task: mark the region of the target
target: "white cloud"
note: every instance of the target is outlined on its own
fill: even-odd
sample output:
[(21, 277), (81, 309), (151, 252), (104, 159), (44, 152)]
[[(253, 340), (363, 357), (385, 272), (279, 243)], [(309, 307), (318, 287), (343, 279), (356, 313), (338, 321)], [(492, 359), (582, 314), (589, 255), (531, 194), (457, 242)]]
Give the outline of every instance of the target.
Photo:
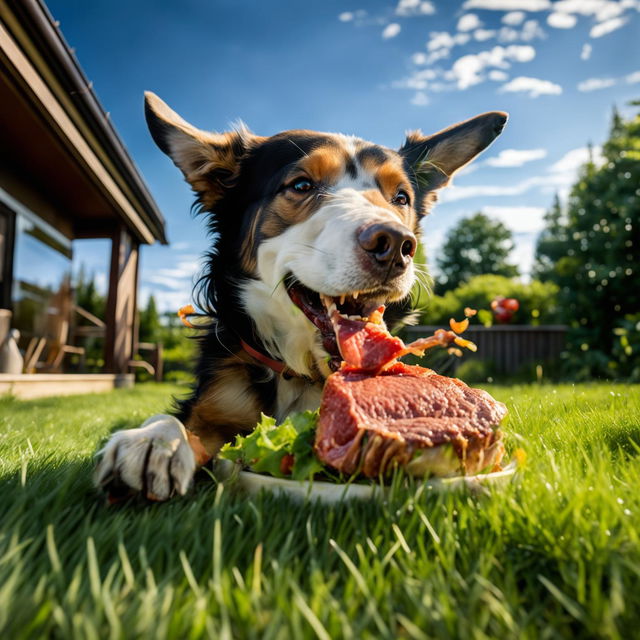
[(537, 38), (544, 38), (545, 34), (543, 30), (541, 29), (537, 20), (527, 20), (520, 30), (506, 26), (501, 28), (498, 33), (498, 39), (502, 42), (514, 42), (520, 40), (527, 41), (527, 42)]
[(551, 4), (550, 0), (468, 0), (463, 4), (463, 9), (480, 9), (506, 11), (537, 11), (546, 10), (551, 8)]
[(607, 20), (592, 27), (590, 31), (590, 36), (593, 38), (599, 38), (620, 28), (627, 23), (627, 19), (618, 17)]
[(429, 99), (426, 93), (422, 91), (416, 92), (411, 100), (411, 104), (418, 106), (425, 106), (429, 104)]
[(438, 74), (435, 70), (431, 68), (417, 70), (411, 76), (392, 83), (393, 88), (421, 90), (426, 88), (430, 81), (436, 78)]
[(177, 282), (175, 278), (170, 276), (164, 276), (157, 274), (151, 274), (153, 275), (146, 276), (143, 281), (149, 283), (162, 286), (168, 290), (177, 291), (183, 291), (184, 289), (180, 282)]
[[(550, 167), (549, 171), (556, 174), (575, 174), (579, 167), (586, 163), (589, 159), (589, 147), (581, 147), (569, 151)], [(592, 156), (595, 164), (599, 164), (604, 160), (601, 151), (601, 147), (596, 146), (591, 149)]]
[(414, 65), (421, 66), (427, 64), (428, 60), (427, 55), (424, 53), (420, 52), (416, 52), (411, 56), (411, 60)]
[(553, 11), (559, 12), (583, 15), (584, 16), (595, 16), (597, 21), (601, 22), (621, 15), (629, 5), (620, 2), (616, 2), (609, 0), (559, 0), (553, 4)]
[(140, 307), (147, 306), (150, 295), (153, 295), (159, 312), (176, 312), (181, 307), (190, 302), (191, 298), (191, 290), (175, 291), (165, 291), (159, 290), (154, 287), (148, 287), (144, 285), (140, 287)]
[(579, 91), (587, 92), (604, 89), (618, 84), (624, 82), (628, 84), (634, 84), (640, 82), (640, 71), (636, 71), (625, 76), (616, 78), (612, 77), (604, 78), (590, 78), (579, 83), (577, 87)]
[(507, 149), (503, 150), (496, 156), (486, 160), (486, 164), (493, 167), (519, 167), (526, 163), (546, 157), (548, 151), (541, 149), (518, 150), (514, 149)]
[(507, 73), (503, 71), (499, 70), (491, 70), (488, 75), (489, 79), (493, 81), (502, 82), (506, 81), (509, 77)]
[(588, 92), (603, 89), (615, 85), (618, 81), (614, 78), (591, 78), (579, 83), (577, 87), (579, 91), (584, 92)]
[[(464, 90), (470, 87), (488, 80), (499, 81), (505, 81), (509, 76), (505, 73), (492, 73), (492, 71), (509, 69), (514, 62), (522, 63), (531, 61), (537, 55), (534, 47), (527, 45), (512, 45), (506, 46), (496, 45), (491, 49), (463, 56), (456, 60), (450, 69), (446, 69), (430, 67), (414, 70), (410, 76), (401, 79), (392, 83), (393, 88), (406, 88), (421, 91), (429, 87), (431, 92), (436, 92), (459, 89)], [(434, 54), (448, 56), (449, 52), (445, 49), (433, 52), (425, 57), (420, 53), (413, 54), (413, 64), (433, 64)], [(440, 82), (431, 82), (439, 78)]]
[(395, 10), (396, 14), (401, 16), (430, 15), (434, 14), (436, 11), (434, 3), (426, 0), (400, 0)]
[(521, 62), (527, 62), (535, 58), (535, 49), (528, 45), (511, 45), (507, 47), (496, 46), (489, 50), (463, 56), (453, 64), (451, 72), (457, 83), (458, 89), (465, 89), (481, 82), (485, 79), (480, 73), (487, 67), (509, 68), (510, 61)]
[(343, 12), (338, 15), (338, 19), (342, 22), (351, 22), (355, 21), (357, 27), (363, 24), (363, 20), (367, 15), (367, 11), (363, 9), (359, 9), (354, 11), (347, 11)]
[(401, 30), (401, 26), (397, 23), (391, 23), (386, 26), (381, 35), (383, 39), (390, 39), (395, 37), (399, 34)]
[(104, 295), (107, 293), (108, 289), (107, 275), (103, 272), (97, 272), (94, 277), (94, 282), (97, 292)]
[(461, 16), (458, 22), (457, 26), (457, 30), (462, 32), (471, 31), (476, 29), (480, 27), (482, 23), (476, 14), (466, 14)]
[(452, 71), (456, 78), (458, 88), (462, 90), (479, 83), (483, 80), (479, 74), (483, 70), (486, 65), (481, 59), (479, 55), (474, 55), (470, 54), (457, 59), (452, 68)]
[[(575, 183), (578, 169), (589, 160), (589, 151), (587, 147), (581, 147), (568, 152), (552, 165), (544, 175), (534, 176), (516, 183), (497, 185), (487, 185), (453, 186), (444, 190), (441, 196), (441, 202), (451, 202), (471, 198), (481, 197), (485, 198), (489, 197), (520, 196), (532, 189), (537, 188), (550, 194), (555, 192), (566, 193), (571, 185)], [(604, 160), (601, 151), (601, 147), (592, 147), (592, 159), (596, 165), (600, 165)]]
[(426, 48), (430, 53), (427, 57), (426, 64), (432, 64), (440, 59), (448, 57), (452, 48), (458, 45), (464, 45), (471, 39), (471, 35), (467, 33), (458, 33), (454, 35), (446, 32), (430, 32), (429, 39), (426, 44)]
[(604, 2), (602, 8), (597, 11), (596, 16), (597, 20), (602, 22), (619, 16), (624, 13), (625, 7), (621, 3), (611, 2)]
[(528, 62), (534, 58), (536, 54), (534, 47), (527, 45), (512, 45), (505, 48), (505, 57), (521, 63)]
[(442, 192), (440, 198), (442, 202), (450, 202), (468, 198), (481, 197), (519, 196), (534, 186), (529, 179), (515, 184), (507, 185), (488, 185), (452, 186)]
[(535, 259), (538, 231), (525, 233), (516, 232), (514, 239), (514, 248), (510, 255), (510, 261), (517, 265), (521, 275), (522, 279), (526, 282), (530, 281), (530, 278)]
[(512, 80), (508, 83), (502, 86), (500, 92), (528, 92), (529, 96), (534, 98), (543, 95), (557, 95), (562, 93), (562, 87), (550, 81), (531, 77), (520, 76)]
[(481, 211), (486, 215), (499, 220), (505, 224), (513, 233), (531, 233), (541, 231), (544, 227), (544, 216), (547, 210), (543, 207), (521, 206), (484, 206)]
[(512, 26), (517, 26), (521, 24), (524, 20), (526, 16), (525, 12), (521, 11), (512, 11), (502, 16), (502, 22), (507, 25)]
[(547, 19), (547, 23), (552, 27), (562, 29), (570, 29), (574, 27), (577, 23), (577, 19), (575, 15), (567, 13), (555, 12), (548, 15)]
[(481, 42), (492, 38), (497, 36), (497, 32), (494, 30), (489, 30), (480, 28), (473, 32), (474, 39)]
[(443, 48), (450, 49), (459, 44), (461, 45), (465, 44), (469, 41), (470, 37), (468, 34), (457, 34), (453, 36), (447, 32), (431, 32), (429, 40), (427, 43), (427, 50), (434, 51)]
[(588, 43), (586, 43), (585, 45), (584, 43), (581, 53), (580, 58), (585, 61), (589, 59), (591, 55), (592, 51), (592, 45)]
[(426, 64), (432, 64), (437, 61), (441, 59), (448, 58), (450, 54), (450, 49), (444, 48), (432, 52), (427, 56), (427, 60)]

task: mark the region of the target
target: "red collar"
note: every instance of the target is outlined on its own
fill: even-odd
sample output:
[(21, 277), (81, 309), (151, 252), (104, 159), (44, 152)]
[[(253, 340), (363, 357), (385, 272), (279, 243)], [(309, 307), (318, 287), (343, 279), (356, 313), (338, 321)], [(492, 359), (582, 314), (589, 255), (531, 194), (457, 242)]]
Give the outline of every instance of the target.
[(295, 377), (311, 381), (309, 377), (298, 373), (287, 366), (284, 362), (270, 358), (270, 357), (252, 347), (242, 339), (240, 339), (240, 343), (244, 351), (252, 357), (275, 372), (283, 376), (284, 379), (289, 379)]

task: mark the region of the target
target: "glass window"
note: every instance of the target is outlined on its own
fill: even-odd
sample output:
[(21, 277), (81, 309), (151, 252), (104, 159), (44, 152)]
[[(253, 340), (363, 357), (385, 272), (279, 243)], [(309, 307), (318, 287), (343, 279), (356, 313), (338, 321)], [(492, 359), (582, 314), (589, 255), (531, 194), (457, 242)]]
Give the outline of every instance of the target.
[(14, 262), (13, 301), (14, 316), (13, 326), (19, 329), (24, 340), (34, 336), (57, 338), (62, 324), (66, 324), (70, 318), (72, 306), (72, 293), (70, 285), (71, 261), (72, 254), (71, 241), (37, 216), (18, 213), (16, 217), (16, 228)]

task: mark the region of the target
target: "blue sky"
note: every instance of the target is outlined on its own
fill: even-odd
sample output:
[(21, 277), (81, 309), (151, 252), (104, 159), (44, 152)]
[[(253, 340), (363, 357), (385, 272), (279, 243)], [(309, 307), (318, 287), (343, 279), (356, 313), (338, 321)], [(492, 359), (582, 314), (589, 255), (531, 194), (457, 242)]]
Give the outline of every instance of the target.
[[(143, 119), (142, 91), (153, 90), (196, 127), (221, 131), (240, 118), (261, 136), (298, 127), (354, 134), (396, 149), (408, 129), (421, 128), (427, 134), (488, 109), (507, 110), (511, 116), (507, 129), (489, 150), (457, 177), (423, 227), (426, 247), (432, 264), (446, 232), (459, 219), (480, 210), (499, 218), (513, 230), (517, 245), (514, 257), (526, 275), (543, 214), (556, 192), (565, 197), (590, 142), (597, 149), (606, 137), (613, 104), (628, 113), (627, 101), (640, 97), (640, 0), (388, 0), (289, 0), (134, 0), (49, 0), (48, 6), (150, 188), (167, 221), (170, 247), (143, 247), (141, 290), (143, 301), (152, 291), (162, 308), (172, 310), (188, 301), (201, 254), (208, 245), (203, 222), (190, 216), (191, 195), (179, 172), (152, 142)], [(105, 242), (76, 242), (76, 262), (84, 262), (105, 282), (108, 249)]]

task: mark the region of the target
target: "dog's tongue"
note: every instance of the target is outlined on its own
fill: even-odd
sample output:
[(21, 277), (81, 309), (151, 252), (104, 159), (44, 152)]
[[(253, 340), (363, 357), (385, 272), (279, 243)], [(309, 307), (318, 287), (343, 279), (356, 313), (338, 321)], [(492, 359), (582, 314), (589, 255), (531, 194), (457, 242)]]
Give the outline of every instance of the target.
[(347, 318), (336, 311), (332, 312), (330, 317), (336, 337), (339, 350), (344, 361), (343, 368), (369, 373), (376, 373), (390, 366), (400, 357), (409, 353), (421, 356), (426, 350), (436, 346), (448, 346), (461, 339), (452, 331), (438, 330), (431, 336), (419, 339), (406, 346), (400, 338), (390, 335), (382, 319), (384, 311), (384, 305), (369, 315), (369, 320), (360, 320)]

